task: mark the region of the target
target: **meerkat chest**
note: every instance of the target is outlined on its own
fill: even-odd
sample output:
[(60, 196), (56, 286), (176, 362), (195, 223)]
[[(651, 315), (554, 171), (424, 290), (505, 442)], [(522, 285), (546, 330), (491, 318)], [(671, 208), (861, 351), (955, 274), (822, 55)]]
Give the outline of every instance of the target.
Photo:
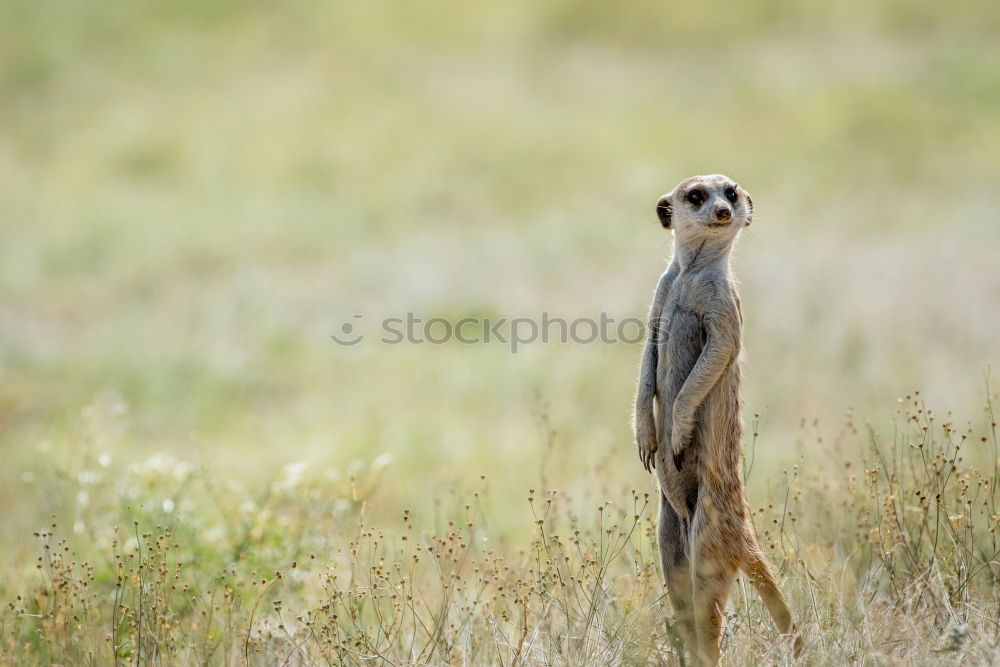
[(666, 301), (664, 311), (671, 322), (680, 314), (685, 313), (696, 316), (699, 320), (705, 311), (711, 296), (704, 287), (692, 280), (681, 277), (674, 285)]
[(690, 369), (704, 345), (706, 332), (703, 322), (705, 303), (704, 296), (698, 286), (685, 281), (679, 281), (674, 286), (665, 304), (664, 313), (664, 334), (659, 342), (663, 360), (668, 360), (675, 370), (683, 374)]

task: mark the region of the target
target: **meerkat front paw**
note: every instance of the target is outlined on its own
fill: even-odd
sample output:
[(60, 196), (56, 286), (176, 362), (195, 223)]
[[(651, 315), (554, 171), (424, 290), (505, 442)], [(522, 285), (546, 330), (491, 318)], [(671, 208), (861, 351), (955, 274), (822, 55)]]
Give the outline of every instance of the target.
[(658, 447), (655, 431), (655, 428), (644, 427), (640, 426), (636, 430), (635, 436), (640, 460), (644, 468), (649, 472), (655, 467), (655, 457)]
[(677, 470), (680, 471), (683, 454), (689, 443), (693, 428), (688, 422), (675, 418), (671, 430), (671, 446), (673, 462)]

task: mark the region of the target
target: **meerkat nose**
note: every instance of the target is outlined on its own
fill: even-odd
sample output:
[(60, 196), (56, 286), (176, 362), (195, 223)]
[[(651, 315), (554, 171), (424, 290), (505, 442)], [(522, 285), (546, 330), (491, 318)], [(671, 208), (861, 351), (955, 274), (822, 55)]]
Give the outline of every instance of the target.
[(732, 216), (732, 210), (727, 207), (718, 207), (715, 211), (715, 218), (719, 221), (728, 221)]

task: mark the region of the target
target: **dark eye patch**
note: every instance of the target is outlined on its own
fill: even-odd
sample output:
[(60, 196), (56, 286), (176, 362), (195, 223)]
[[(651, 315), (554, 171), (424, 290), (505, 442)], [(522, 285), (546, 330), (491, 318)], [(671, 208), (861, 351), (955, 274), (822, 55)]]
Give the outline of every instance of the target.
[(706, 197), (703, 189), (695, 188), (688, 192), (685, 199), (692, 205), (697, 208), (704, 202)]
[(731, 186), (726, 189), (724, 193), (729, 202), (735, 204), (738, 199), (738, 194), (735, 188)]

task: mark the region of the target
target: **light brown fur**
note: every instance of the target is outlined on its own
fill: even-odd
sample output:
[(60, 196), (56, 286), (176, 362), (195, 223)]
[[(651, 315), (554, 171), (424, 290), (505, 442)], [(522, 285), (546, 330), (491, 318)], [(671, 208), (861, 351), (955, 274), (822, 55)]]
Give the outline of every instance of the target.
[[(739, 359), (742, 342), (742, 312), (738, 293), (729, 271), (729, 255), (739, 231), (752, 221), (752, 199), (730, 178), (720, 175), (690, 177), (658, 201), (657, 211), (663, 226), (674, 231), (674, 256), (658, 284), (650, 312), (649, 333), (640, 369), (634, 427), (640, 457), (647, 470), (655, 468), (661, 492), (659, 542), (663, 572), (686, 649), (698, 661), (715, 665), (719, 657), (723, 613), (733, 581), (741, 568), (753, 583), (782, 635), (796, 635), (789, 610), (757, 541), (750, 518), (740, 467), (743, 443)], [(801, 649), (801, 638), (794, 637), (795, 654)]]

